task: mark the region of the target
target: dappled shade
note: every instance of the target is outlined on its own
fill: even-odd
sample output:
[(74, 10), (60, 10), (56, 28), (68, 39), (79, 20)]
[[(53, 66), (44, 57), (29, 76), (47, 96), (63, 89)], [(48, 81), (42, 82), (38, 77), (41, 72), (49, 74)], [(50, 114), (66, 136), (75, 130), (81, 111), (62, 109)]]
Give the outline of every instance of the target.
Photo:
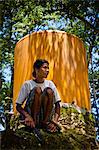
[(50, 31), (43, 31), (35, 32), (22, 38), (16, 45), (15, 49), (14, 62), (14, 83), (13, 96), (13, 100), (14, 112), (16, 111), (15, 106), (16, 100), (20, 89), (25, 80), (28, 80), (32, 78), (32, 73), (33, 69), (32, 67), (34, 62), (37, 58), (46, 59), (49, 61), (50, 65), (50, 72), (48, 76), (48, 79), (53, 80), (57, 87), (61, 97), (62, 101), (63, 102), (70, 103), (74, 101), (75, 101), (78, 106), (87, 108), (88, 110), (90, 109), (89, 92), (88, 77), (88, 73), (86, 59), (86, 52), (82, 41), (77, 37), (73, 35), (67, 33), (63, 31), (54, 31), (48, 30)]

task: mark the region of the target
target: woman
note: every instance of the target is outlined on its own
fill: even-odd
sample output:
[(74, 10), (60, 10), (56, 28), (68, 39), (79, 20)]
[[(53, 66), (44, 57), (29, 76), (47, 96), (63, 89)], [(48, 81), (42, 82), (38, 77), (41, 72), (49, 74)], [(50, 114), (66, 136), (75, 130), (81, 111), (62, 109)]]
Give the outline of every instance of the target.
[[(57, 132), (58, 130), (57, 124), (59, 116), (60, 116), (60, 97), (56, 87), (52, 81), (46, 79), (49, 73), (49, 64), (47, 60), (37, 59), (39, 60), (36, 60), (33, 66), (34, 72), (33, 70), (33, 75), (34, 79), (26, 81), (25, 82), (22, 87), (20, 91), (19, 95), (17, 99), (16, 106), (17, 111), (24, 117), (24, 123), (28, 126), (32, 128), (38, 127), (43, 128), (47, 129), (45, 130), (52, 133), (53, 132)], [(26, 100), (26, 104), (24, 108), (22, 108), (22, 105), (25, 100)]]

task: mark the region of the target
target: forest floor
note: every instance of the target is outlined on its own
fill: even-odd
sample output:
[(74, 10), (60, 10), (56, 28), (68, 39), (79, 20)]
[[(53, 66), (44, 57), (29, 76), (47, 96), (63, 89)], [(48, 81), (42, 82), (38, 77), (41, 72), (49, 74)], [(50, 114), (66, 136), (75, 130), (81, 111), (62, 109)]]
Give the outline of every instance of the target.
[(24, 125), (21, 124), (19, 120), (19, 116), (18, 115), (16, 116), (13, 115), (9, 121), (9, 126), (6, 131), (7, 132), (2, 133), (1, 138), (1, 150), (98, 150), (99, 148), (99, 144), (97, 140), (96, 142), (96, 132), (94, 126), (94, 120), (93, 115), (84, 109), (80, 109), (78, 106), (66, 104), (61, 107), (61, 113), (59, 123), (60, 128), (61, 126), (61, 130), (59, 133), (55, 133), (53, 134), (45, 132), (41, 129), (40, 128), (40, 132), (43, 138), (43, 143), (41, 144), (36, 137), (33, 132), (30, 132), (26, 131)]

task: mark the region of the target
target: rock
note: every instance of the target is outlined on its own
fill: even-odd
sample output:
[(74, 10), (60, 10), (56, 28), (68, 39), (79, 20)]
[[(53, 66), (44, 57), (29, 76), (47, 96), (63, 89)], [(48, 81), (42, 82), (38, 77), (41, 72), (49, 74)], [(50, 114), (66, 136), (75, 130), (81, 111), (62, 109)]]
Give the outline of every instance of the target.
[(84, 110), (85, 111), (78, 111), (78, 106), (77, 109), (72, 105), (64, 105), (62, 106), (61, 107), (61, 113), (59, 121), (59, 126), (61, 126), (61, 132), (56, 134), (50, 134), (45, 132), (41, 129), (40, 131), (43, 137), (44, 141), (45, 142), (41, 145), (38, 141), (37, 139), (32, 132), (27, 132), (25, 126), (20, 122), (18, 114), (17, 116), (15, 116), (13, 115), (10, 120), (10, 129), (8, 129), (1, 139), (2, 143), (1, 142), (2, 148), (2, 149), (6, 150), (6, 148), (11, 150), (15, 150), (19, 149), (23, 150), (27, 149), (36, 150), (41, 150), (45, 149), (50, 150), (83, 150), (81, 149), (88, 150), (98, 150), (99, 148), (99, 146), (97, 142), (96, 141), (96, 132), (94, 126), (94, 119), (91, 113), (88, 112)]

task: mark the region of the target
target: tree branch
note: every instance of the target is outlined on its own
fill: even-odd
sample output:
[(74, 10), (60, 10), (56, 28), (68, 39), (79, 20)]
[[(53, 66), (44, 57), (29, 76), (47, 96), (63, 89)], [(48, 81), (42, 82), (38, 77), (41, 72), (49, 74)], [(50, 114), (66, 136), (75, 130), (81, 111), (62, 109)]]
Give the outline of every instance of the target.
[(94, 25), (93, 25), (81, 16), (75, 14), (71, 14), (76, 17), (82, 21), (86, 24), (91, 28), (94, 29), (95, 32), (99, 32), (99, 30), (94, 27)]

